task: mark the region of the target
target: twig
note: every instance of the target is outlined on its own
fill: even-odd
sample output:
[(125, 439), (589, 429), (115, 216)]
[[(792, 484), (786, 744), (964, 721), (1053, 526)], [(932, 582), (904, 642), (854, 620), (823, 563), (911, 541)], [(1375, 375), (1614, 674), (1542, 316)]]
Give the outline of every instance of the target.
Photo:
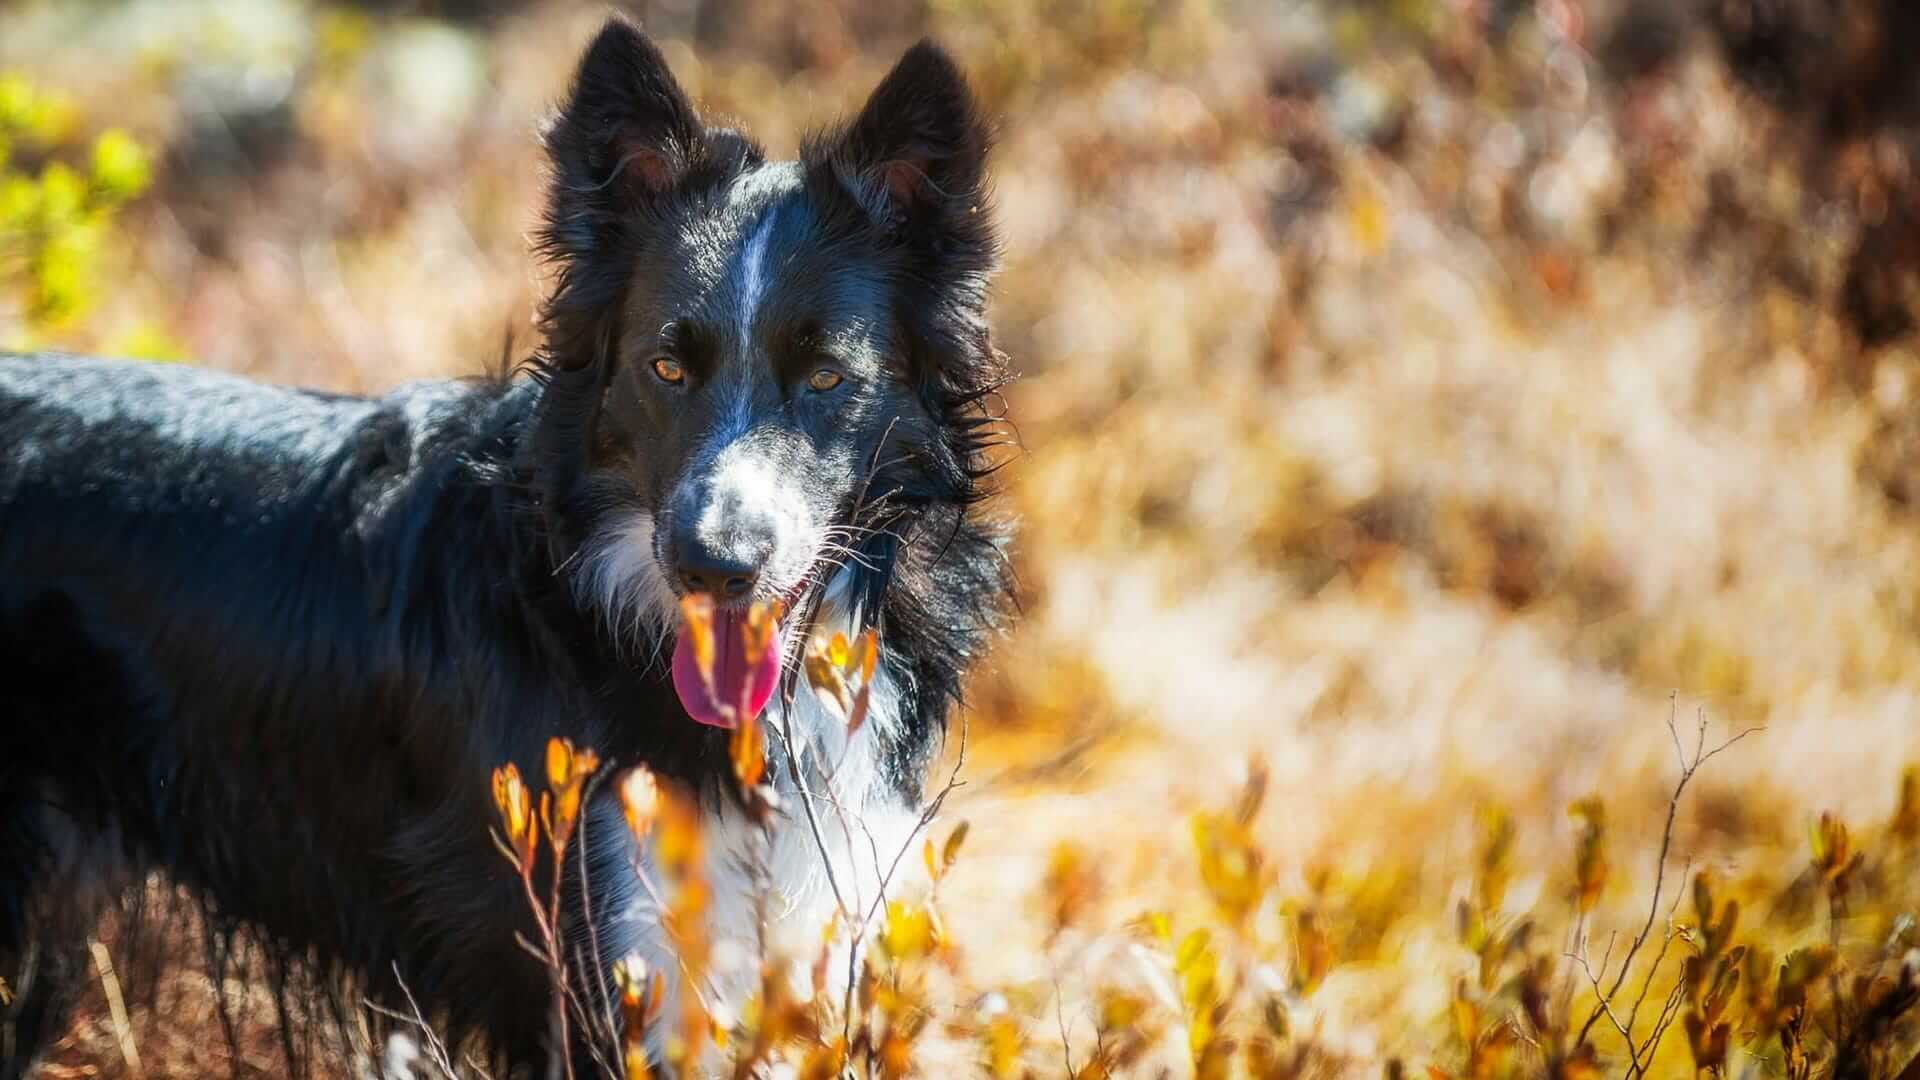
[(144, 1073), (118, 980), (115, 974), (108, 948), (99, 940), (89, 940), (89, 949), (107, 1001), (112, 1025), (121, 1055), (130, 1072), (137, 1077)]
[(396, 962), (393, 966), (394, 978), (411, 1011), (411, 1016), (402, 1016), (371, 1002), (366, 1003), (370, 1010), (387, 1017), (414, 1024), (422, 1034), (430, 1060), (450, 1079), (457, 1075), (442, 1040), (426, 1019), (410, 989), (401, 974), (399, 967)]
[[(581, 798), (581, 809), (575, 838), (578, 854), (582, 916), (587, 928), (591, 954), (590, 965), (594, 973), (602, 1014), (600, 1018), (610, 1045), (618, 1047), (619, 1040), (611, 994), (606, 979), (605, 966), (591, 904), (591, 891), (587, 855), (587, 825), (594, 794), (605, 773), (597, 770), (586, 782)], [(595, 1019), (589, 1012), (586, 1019)]]
[[(1677, 694), (1670, 692), (1670, 710), (1667, 726), (1680, 763), (1681, 773), (1669, 800), (1656, 869), (1655, 886), (1646, 921), (1632, 942), (1614, 979), (1582, 1026), (1574, 1043), (1575, 1047), (1585, 1041), (1592, 1027), (1602, 1015), (1612, 1015), (1610, 1002), (1624, 984), (1632, 968), (1633, 961), (1646, 941), (1659, 916), (1660, 902), (1664, 887), (1665, 869), (1670, 851), (1679, 805), (1687, 786), (1702, 765), (1748, 735), (1764, 730), (1761, 726), (1742, 730), (1711, 750), (1705, 750), (1707, 722), (1704, 710), (1699, 713), (1694, 750), (1690, 761), (1682, 745), (1676, 724)], [(1650, 970), (1647, 977), (1650, 983), (1654, 973)], [(1631, 1053), (1631, 1037), (1627, 1036)]]
[(1646, 1068), (1651, 1066), (1654, 1054), (1665, 1034), (1679, 1014), (1684, 997), (1684, 985), (1678, 985), (1672, 990), (1646, 1046), (1646, 1062), (1642, 1069), (1643, 1075)]
[[(1587, 913), (1579, 908), (1576, 888), (1574, 897), (1570, 902), (1576, 914), (1565, 939), (1563, 954), (1577, 948), (1585, 939)], [(1562, 980), (1559, 1003), (1553, 1015), (1562, 1018), (1570, 1016), (1575, 988), (1573, 972), (1569, 969)], [(1603, 956), (1602, 974), (1605, 970), (1606, 960)], [(1610, 934), (1609, 948), (1613, 939)]]
[(1068, 1080), (1074, 1080), (1077, 1074), (1072, 1058), (1069, 1033), (1064, 1014), (1064, 996), (1057, 973), (1053, 974), (1056, 1008), (1056, 1020), (1061, 1040), (1063, 1058)]
[[(1668, 909), (1666, 918), (1667, 930), (1660, 948), (1648, 970), (1638, 994), (1629, 1009), (1628, 1028), (1632, 1028), (1637, 1020), (1638, 1013), (1651, 988), (1654, 977), (1668, 952), (1675, 935), (1673, 920), (1684, 893), (1676, 889), (1676, 894)], [(1690, 858), (1683, 868), (1680, 880), (1685, 881), (1692, 867)]]
[[(554, 996), (549, 1022), (553, 1030), (553, 1045), (549, 1051), (547, 1075), (550, 1080), (556, 1080), (564, 1076), (568, 1080), (573, 1080), (571, 1057), (566, 1051), (569, 1038), (565, 994), (566, 983), (564, 961), (559, 955), (555, 931), (546, 918), (538, 918), (544, 946), (541, 958), (548, 967), (550, 986)], [(537, 915), (543, 914), (529, 876), (523, 878), (528, 896)], [(554, 906), (558, 904), (558, 875), (556, 871)]]
[(606, 1057), (600, 1045), (591, 1035), (594, 1019), (585, 1002), (569, 981), (563, 989), (567, 1000), (579, 1018), (583, 1028), (590, 1036), (586, 1042), (587, 1051), (599, 1067), (603, 1076), (616, 1077), (620, 1074)]
[(850, 1034), (852, 1000), (855, 984), (857, 958), (872, 919), (885, 899), (886, 888), (896, 873), (900, 863), (918, 836), (938, 814), (950, 794), (964, 783), (958, 779), (966, 759), (970, 729), (968, 715), (962, 710), (960, 738), (955, 764), (944, 787), (924, 809), (918, 821), (908, 834), (880, 883), (879, 895), (857, 930), (849, 952), (849, 981), (845, 996), (843, 1036)]
[[(1613, 1025), (1627, 1043), (1630, 1055), (1634, 1053), (1634, 1046), (1629, 1029), (1612, 1010), (1609, 997), (1600, 993), (1600, 977), (1594, 971), (1585, 955), (1583, 946), (1583, 952), (1568, 952), (1562, 955), (1578, 964), (1596, 994), (1600, 996), (1596, 1015), (1604, 1015)], [(1583, 1027), (1580, 1037), (1576, 1042), (1576, 1046), (1585, 1041), (1586, 1031)]]
[(789, 773), (801, 795), (802, 808), (817, 847), (821, 853), (826, 875), (840, 912), (844, 917), (852, 918), (852, 910), (848, 908), (833, 868), (833, 860), (807, 795), (808, 790), (799, 768), (798, 759), (789, 731), (791, 707), (790, 698), (778, 724), (769, 726), (780, 738), (787, 761)]

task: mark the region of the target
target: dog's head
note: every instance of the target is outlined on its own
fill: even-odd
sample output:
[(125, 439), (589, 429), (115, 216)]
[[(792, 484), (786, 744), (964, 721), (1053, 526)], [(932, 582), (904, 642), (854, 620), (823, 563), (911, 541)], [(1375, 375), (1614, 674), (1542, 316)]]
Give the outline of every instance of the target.
[[(742, 134), (703, 123), (652, 42), (626, 22), (611, 21), (585, 53), (566, 104), (546, 135), (554, 176), (541, 247), (558, 266), (558, 285), (545, 311), (548, 394), (540, 435), (549, 464), (542, 482), (552, 536), (580, 594), (617, 628), (659, 641), (676, 632), (677, 598), (697, 591), (714, 597), (721, 685), (745, 666), (737, 626), (748, 604), (782, 600), (801, 626), (823, 607), (854, 621), (874, 619), (904, 542), (977, 499), (988, 423), (980, 404), (999, 383), (1000, 366), (985, 323), (986, 288), (995, 257), (983, 186), (988, 134), (958, 68), (937, 46), (922, 43), (906, 53), (851, 122), (806, 141), (798, 161), (771, 162)], [(682, 699), (695, 719), (717, 722), (715, 703), (681, 685)], [(770, 655), (791, 659), (795, 635), (786, 627), (769, 644)], [(674, 650), (677, 686), (691, 655), (685, 641)]]

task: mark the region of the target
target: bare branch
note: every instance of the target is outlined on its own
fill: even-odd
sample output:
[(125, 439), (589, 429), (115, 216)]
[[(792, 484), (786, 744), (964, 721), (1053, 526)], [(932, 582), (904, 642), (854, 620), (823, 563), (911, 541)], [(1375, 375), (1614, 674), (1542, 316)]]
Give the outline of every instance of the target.
[[(577, 846), (582, 917), (588, 932), (591, 966), (602, 1009), (599, 1018), (603, 1034), (611, 1045), (617, 1046), (619, 1042), (611, 991), (606, 979), (605, 965), (591, 903), (591, 888), (587, 854), (587, 837), (589, 813), (583, 808), (590, 807), (597, 788), (605, 775), (605, 771), (598, 771), (587, 780), (581, 799), (582, 809), (574, 841)], [(597, 1045), (594, 1050), (597, 1059), (599, 1054)], [(589, 1013), (588, 1021), (594, 1019)]]
[(424, 1016), (417, 1001), (401, 974), (397, 962), (393, 967), (395, 982), (407, 1002), (412, 1015), (403, 1016), (371, 1002), (364, 1003), (370, 1010), (390, 1018), (415, 1025), (422, 1035), (429, 1058), (442, 1074), (450, 1079), (457, 1076), (443, 1041)]
[(825, 872), (839, 910), (844, 917), (852, 918), (852, 911), (847, 904), (833, 868), (833, 860), (811, 805), (808, 788), (799, 768), (799, 759), (789, 732), (791, 703), (789, 698), (788, 708), (783, 709), (779, 725), (768, 725), (779, 737), (786, 757), (789, 774), (801, 797), (800, 802), (816, 845), (821, 854)]
[(1680, 798), (1693, 773), (1684, 770), (1669, 801), (1656, 868), (1655, 886), (1646, 921), (1630, 945), (1623, 959), (1622, 965), (1612, 983), (1582, 1026), (1575, 1040), (1576, 1046), (1583, 1042), (1604, 1010), (1611, 1015), (1610, 1003), (1626, 980), (1634, 959), (1644, 944), (1658, 916), (1664, 887), (1665, 869), (1670, 849)]
[(1687, 757), (1681, 743), (1676, 724), (1677, 704), (1677, 691), (1670, 690), (1669, 695), (1670, 712), (1667, 721), (1667, 728), (1673, 741), (1678, 766), (1683, 774), (1688, 771)]
[(1052, 977), (1055, 992), (1056, 1018), (1061, 1042), (1063, 1059), (1067, 1077), (1071, 1080), (1078, 1075), (1072, 1059), (1069, 1031), (1064, 1014), (1064, 995), (1056, 972)]
[[(1638, 993), (1629, 1011), (1628, 1026), (1632, 1027), (1636, 1021), (1638, 1013), (1651, 988), (1655, 977), (1676, 935), (1673, 920), (1685, 892), (1677, 889), (1674, 898), (1668, 909), (1666, 919), (1667, 930), (1660, 949), (1649, 968)], [(1684, 882), (1690, 873), (1691, 863), (1690, 858), (1683, 868), (1679, 879)]]
[[(1631, 1055), (1633, 1048), (1632, 1036), (1629, 1029), (1612, 1010), (1608, 995), (1601, 993), (1599, 976), (1593, 969), (1584, 953), (1566, 952), (1564, 956), (1578, 964), (1589, 984), (1599, 998), (1599, 1005), (1595, 1016), (1603, 1015), (1610, 1021), (1626, 1043)], [(1580, 1038), (1576, 1040), (1576, 1045), (1585, 1039), (1587, 1029), (1583, 1028)]]
[(1713, 749), (1708, 751), (1695, 762), (1694, 768), (1696, 769), (1744, 738), (1750, 735), (1766, 731), (1765, 726), (1755, 726), (1744, 729)]
[[(1667, 724), (1680, 764), (1680, 774), (1668, 803), (1656, 869), (1655, 885), (1646, 920), (1626, 952), (1620, 969), (1580, 1029), (1574, 1045), (1583, 1042), (1603, 1013), (1611, 1016), (1611, 1003), (1629, 976), (1633, 963), (1658, 920), (1665, 881), (1665, 872), (1680, 803), (1687, 787), (1700, 768), (1709, 760), (1749, 735), (1764, 730), (1762, 726), (1744, 729), (1712, 749), (1706, 749), (1707, 716), (1703, 708), (1697, 714), (1695, 746), (1690, 760), (1683, 748), (1675, 720), (1677, 694), (1670, 694), (1670, 710)], [(1630, 1018), (1636, 1016), (1667, 949), (1664, 943), (1630, 1012)], [(1679, 902), (1677, 897), (1668, 913), (1669, 924)], [(1682, 881), (1688, 871), (1683, 870)]]
[(90, 939), (89, 950), (108, 1005), (112, 1029), (123, 1060), (132, 1074), (138, 1077), (143, 1071), (142, 1065), (117, 976), (107, 947), (98, 939)]

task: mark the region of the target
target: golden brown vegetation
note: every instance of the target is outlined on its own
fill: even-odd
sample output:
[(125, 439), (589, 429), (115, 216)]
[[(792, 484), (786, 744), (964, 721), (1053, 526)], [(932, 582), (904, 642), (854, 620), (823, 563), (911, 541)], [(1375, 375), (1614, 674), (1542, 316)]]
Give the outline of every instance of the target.
[[(1920, 563), (1915, 114), (1901, 58), (1913, 26), (1898, 2), (1208, 4), (1192, 0), (940, 0), (888, 10), (730, 1), (642, 7), (696, 97), (789, 152), (802, 129), (851, 104), (913, 33), (931, 28), (957, 49), (1003, 122), (996, 174), (1007, 251), (996, 325), (1024, 377), (1008, 394), (1027, 452), (1005, 472), (1019, 533), (1024, 618), (972, 689), (968, 765), (935, 832), (932, 900), (903, 895), (878, 926), (861, 1053), (815, 1021), (744, 1020), (730, 1046), (887, 1075), (1670, 1076), (1914, 1076), (1920, 779)], [(396, 15), (345, 4), (126, 3), (0, 5), (0, 128), (9, 142), (2, 204), (92, 229), (83, 296), (40, 281), (49, 228), (0, 210), (0, 340), (167, 354), (271, 378), (360, 390), (481, 365), (523, 328), (539, 290), (523, 248), (541, 177), (531, 129), (604, 9), (568, 1), (433, 6)], [(185, 964), (158, 1011), (132, 1001), (131, 1037), (148, 1074), (193, 1075), (229, 1064), (208, 999), (259, 1004), (258, 986), (206, 987)], [(63, 1047), (50, 1076), (130, 1071), (106, 976), (100, 1000)], [(98, 139), (115, 127), (152, 154), (152, 180), (92, 205)], [(634, 781), (635, 820), (665, 831), (674, 797)], [(242, 1032), (242, 1070), (275, 1073), (271, 1036)], [(58, 131), (11, 119), (20, 94), (57, 103)], [(647, 1018), (648, 973), (626, 971), (627, 1008)], [(969, 823), (965, 852), (939, 850), (959, 819)]]

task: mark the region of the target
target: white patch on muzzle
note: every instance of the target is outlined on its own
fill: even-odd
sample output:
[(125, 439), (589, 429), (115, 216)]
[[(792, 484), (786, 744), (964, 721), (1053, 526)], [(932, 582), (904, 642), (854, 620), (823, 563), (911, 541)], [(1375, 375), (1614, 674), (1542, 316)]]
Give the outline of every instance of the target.
[[(794, 479), (783, 475), (778, 468), (755, 450), (750, 439), (738, 439), (720, 450), (708, 473), (706, 500), (699, 508), (695, 529), (700, 536), (723, 538), (733, 522), (755, 515), (770, 520), (773, 546), (760, 570), (761, 589), (755, 599), (783, 596), (799, 585), (818, 557), (820, 531), (811, 525), (812, 514)], [(692, 482), (683, 478), (682, 486)]]

